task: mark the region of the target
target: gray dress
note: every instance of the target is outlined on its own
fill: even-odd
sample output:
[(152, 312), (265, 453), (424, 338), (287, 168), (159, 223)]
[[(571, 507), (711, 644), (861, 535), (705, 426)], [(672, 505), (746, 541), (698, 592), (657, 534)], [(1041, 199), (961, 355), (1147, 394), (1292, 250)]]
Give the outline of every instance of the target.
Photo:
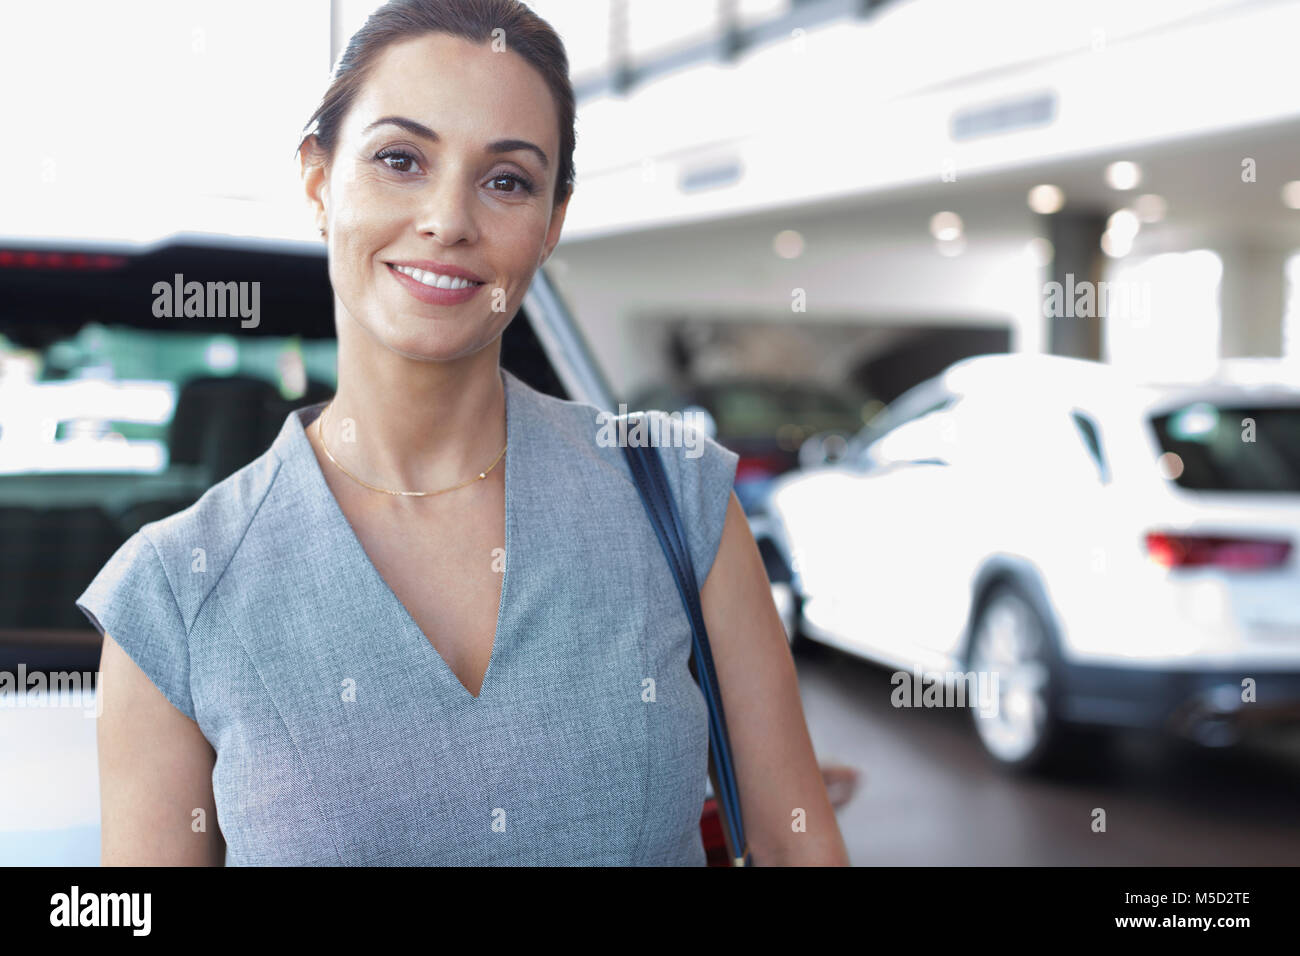
[[(211, 782), (228, 865), (704, 865), (699, 819), (707, 778), (707, 720), (704, 699), (688, 670), (690, 627), (668, 567), (636, 491), (621, 447), (609, 444), (596, 407), (546, 396), (503, 369), (507, 407), (505, 568), (495, 641), (479, 698), (467, 692), (370, 562), (326, 483), (305, 431), (322, 406), (292, 412), (269, 450), (183, 511), (143, 527), (112, 557), (76, 603), (97, 627), (119, 643), (173, 705), (196, 722), (217, 755)], [(735, 453), (657, 412), (664, 429), (659, 442), (701, 586), (717, 553), (737, 462)]]

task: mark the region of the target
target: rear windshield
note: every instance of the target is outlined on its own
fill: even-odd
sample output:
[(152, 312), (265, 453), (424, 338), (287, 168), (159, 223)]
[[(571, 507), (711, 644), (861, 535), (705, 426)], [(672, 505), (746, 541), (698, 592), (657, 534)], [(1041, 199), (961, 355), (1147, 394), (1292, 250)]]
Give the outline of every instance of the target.
[(335, 341), (155, 331), (90, 323), (74, 334), (37, 348), (22, 348), (0, 336), (0, 541), (0, 630), (82, 629), (87, 625), (74, 600), (123, 541), (144, 524), (186, 508), (209, 487), (258, 456), (270, 445), (292, 408), (328, 399), (335, 386)]
[(1300, 493), (1300, 405), (1257, 407), (1197, 402), (1150, 419), (1162, 451), (1168, 455), (1165, 472), (1178, 485), (1189, 490)]

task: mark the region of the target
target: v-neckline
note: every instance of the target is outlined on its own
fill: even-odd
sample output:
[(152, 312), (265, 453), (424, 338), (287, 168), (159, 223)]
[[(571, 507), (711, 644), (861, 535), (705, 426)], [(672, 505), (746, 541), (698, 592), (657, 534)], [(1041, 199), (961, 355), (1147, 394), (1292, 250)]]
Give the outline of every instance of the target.
[[(424, 648), (415, 654), (432, 655), (431, 662), (443, 677), (443, 682), (451, 684), (471, 704), (482, 701), (489, 688), (499, 654), (510, 578), (509, 569), (514, 558), (511, 542), (513, 476), (518, 455), (518, 446), (514, 424), (515, 411), (512, 393), (514, 386), (509, 371), (498, 368), (504, 390), (506, 426), (506, 452), (503, 459), (504, 489), (505, 566), (502, 571), (500, 598), (489, 659), (477, 695), (470, 692), (425, 633), (369, 556), (330, 487), (306, 431), (316, 421), (327, 401), (293, 413), (298, 426), (295, 430), (302, 445), (300, 452), (309, 458), (309, 471), (320, 495), (327, 501), (328, 517), (333, 522), (350, 554), (346, 563), (357, 563), (366, 568), (371, 580), (401, 618), (407, 633), (414, 636)], [(301, 415), (311, 413), (304, 424)]]

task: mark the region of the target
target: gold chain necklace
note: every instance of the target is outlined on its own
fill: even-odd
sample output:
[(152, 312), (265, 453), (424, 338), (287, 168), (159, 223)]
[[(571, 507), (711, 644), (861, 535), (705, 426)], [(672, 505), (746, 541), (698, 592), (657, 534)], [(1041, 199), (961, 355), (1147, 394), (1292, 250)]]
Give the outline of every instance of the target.
[(321, 445), (328, 459), (348, 477), (359, 484), (369, 489), (397, 496), (410, 496), (419, 497), (440, 495), (464, 487), (477, 481), (485, 479), (504, 455), (509, 441), (490, 465), (475, 477), (454, 486), (436, 491), (407, 491), (391, 490), (373, 485), (352, 474), (332, 455), (324, 439), (323, 424), (325, 413), (333, 402), (330, 402), (317, 418), (317, 430)]

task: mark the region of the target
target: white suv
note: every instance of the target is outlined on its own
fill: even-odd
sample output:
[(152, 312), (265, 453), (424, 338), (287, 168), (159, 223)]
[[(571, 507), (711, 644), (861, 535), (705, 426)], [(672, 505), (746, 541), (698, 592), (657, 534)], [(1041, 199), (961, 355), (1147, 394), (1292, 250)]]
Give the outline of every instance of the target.
[(787, 475), (773, 490), (770, 515), (773, 543), (788, 563), (797, 613), (791, 635), (811, 638), (891, 667), (933, 675), (996, 675), (997, 716), (971, 708), (980, 741), (1005, 766), (1030, 769), (1067, 750), (1061, 745), (1082, 728), (1146, 727), (1168, 729), (1208, 744), (1232, 744), (1247, 724), (1296, 716), (1300, 693), (1300, 389), (1280, 365), (1269, 367), (1272, 383), (1246, 384), (1225, 373), (1210, 382), (1176, 385), (1138, 384), (1108, 365), (1049, 355), (991, 355), (964, 360), (899, 397), (853, 444), (840, 462)]

